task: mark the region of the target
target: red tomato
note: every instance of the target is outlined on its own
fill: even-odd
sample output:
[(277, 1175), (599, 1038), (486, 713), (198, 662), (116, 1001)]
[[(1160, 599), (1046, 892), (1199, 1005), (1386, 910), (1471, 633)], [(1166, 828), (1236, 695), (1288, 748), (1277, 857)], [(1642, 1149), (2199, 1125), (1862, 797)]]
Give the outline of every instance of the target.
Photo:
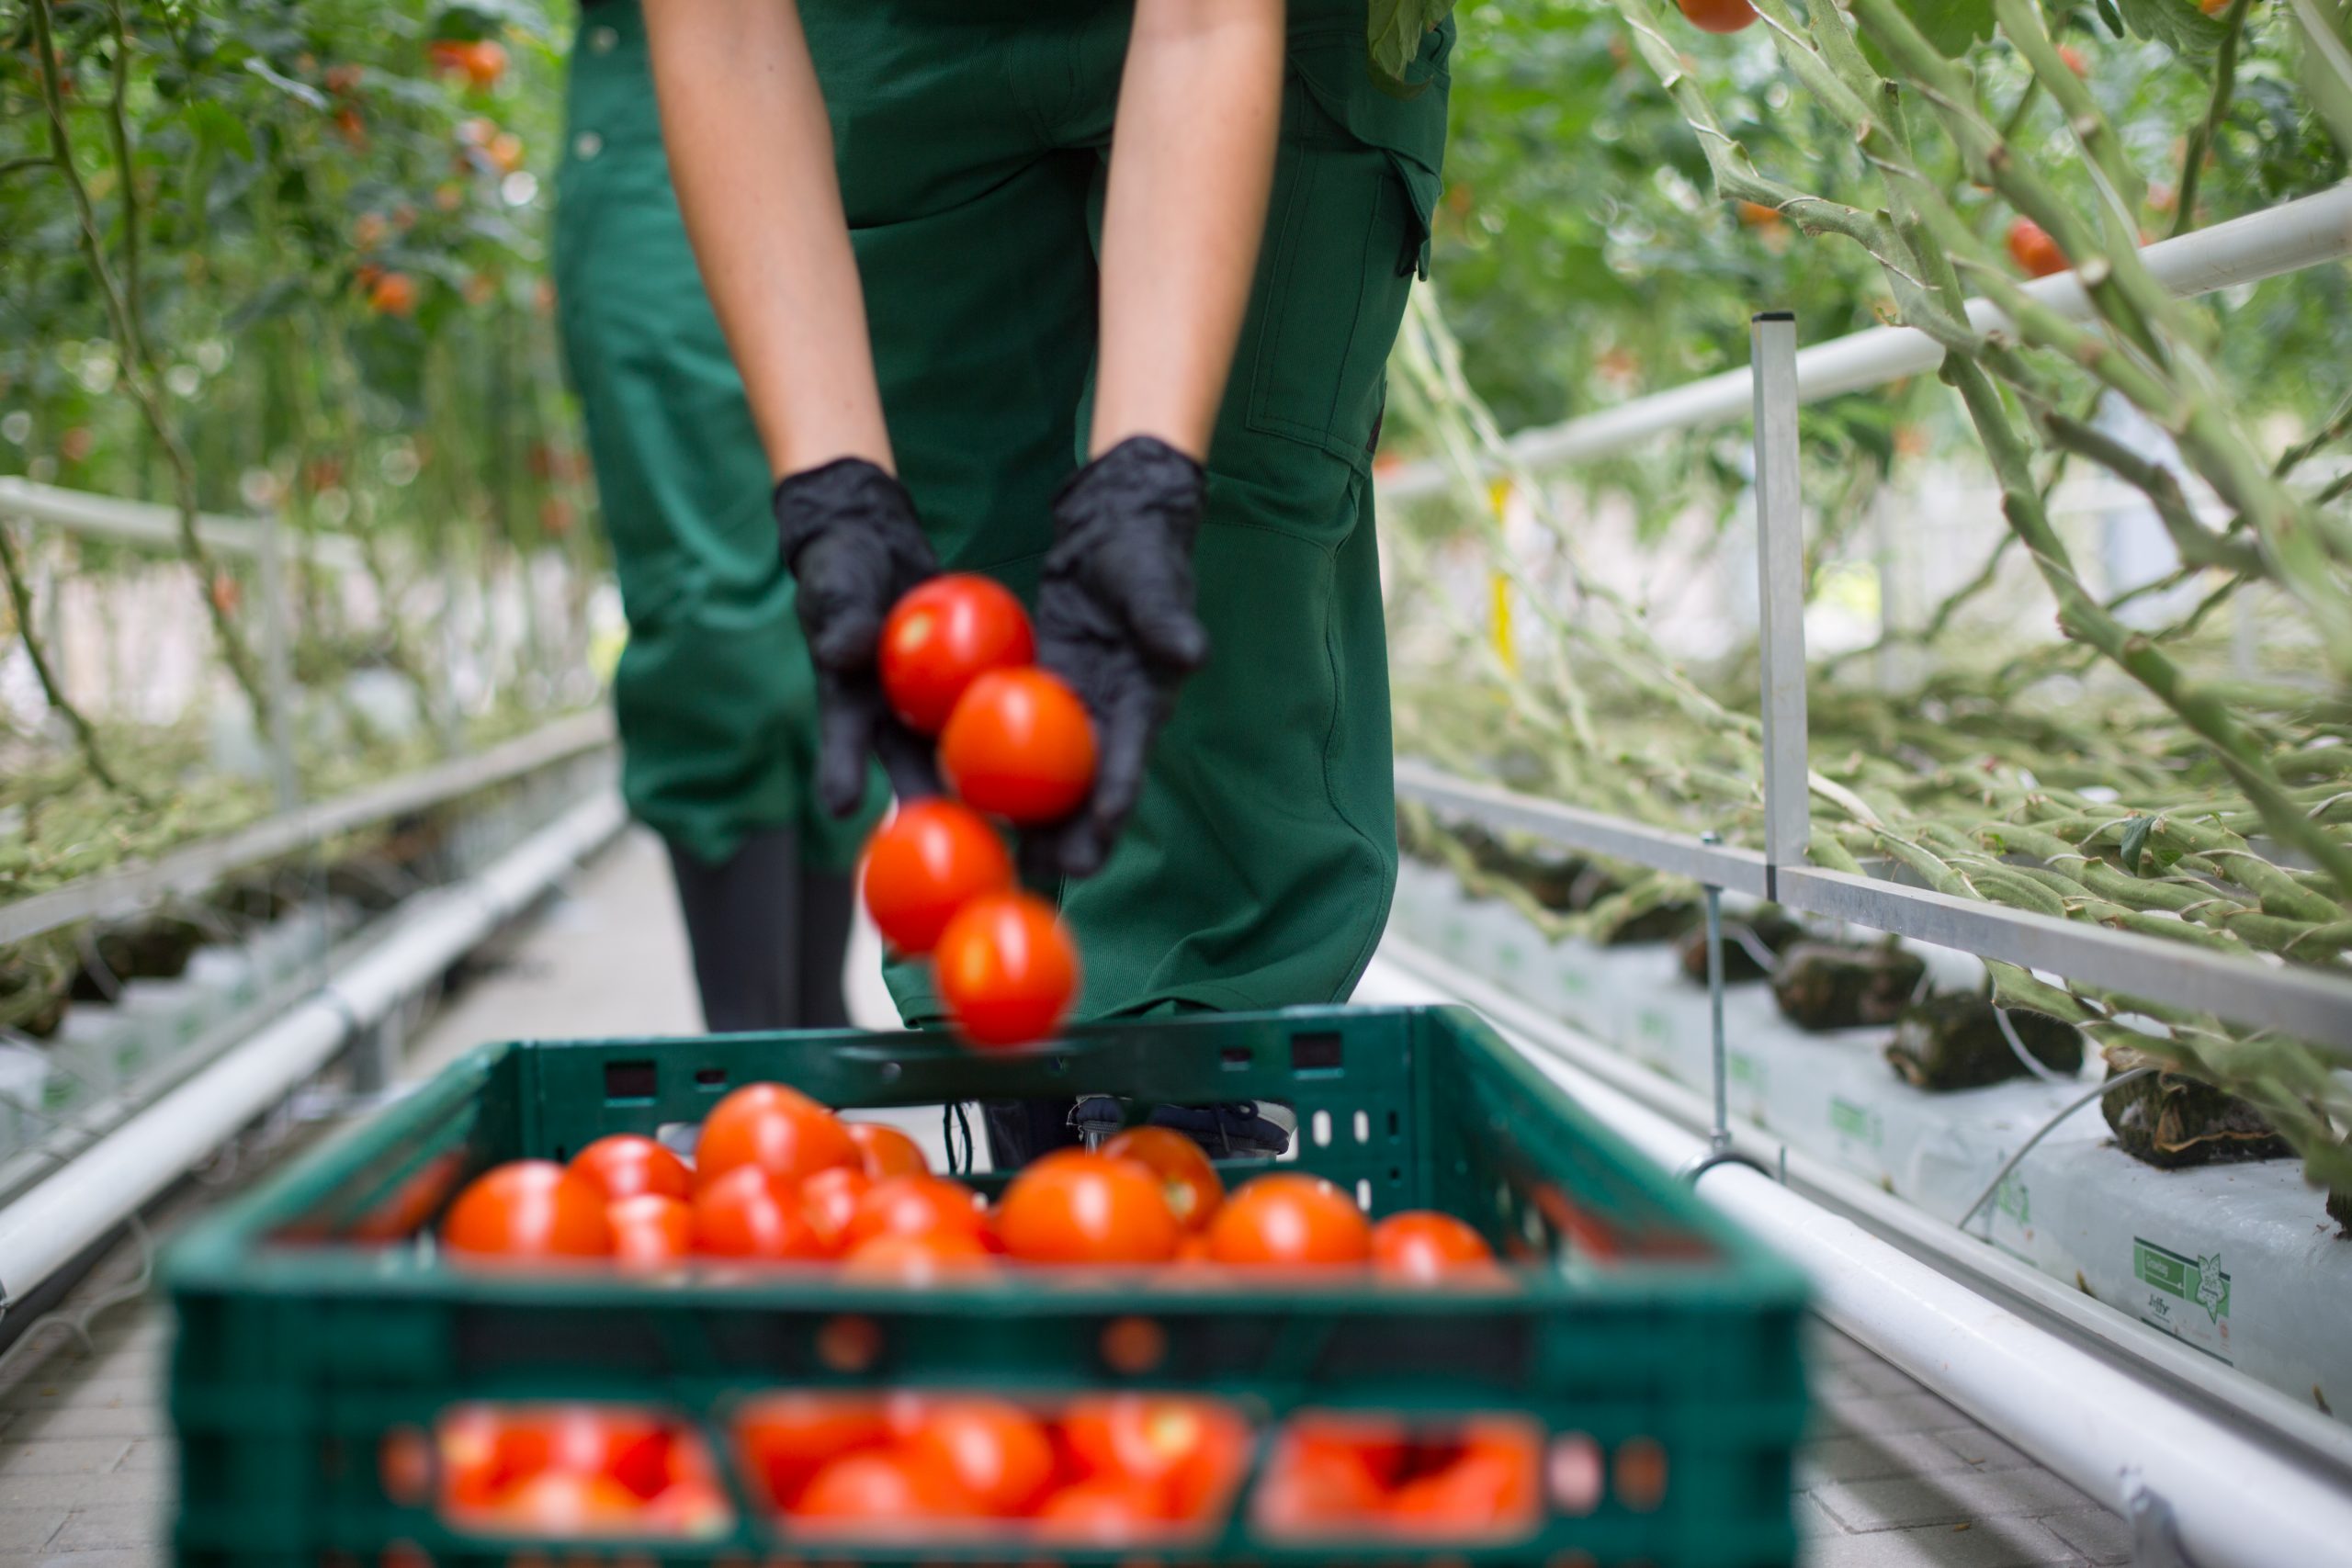
[(1035, 1511), (1036, 1529), (1041, 1537), (1075, 1545), (1119, 1547), (1167, 1529), (1167, 1521), (1160, 1513), (1159, 1494), (1152, 1488), (1117, 1477), (1107, 1476), (1076, 1483), (1055, 1491)]
[(2054, 239), (2031, 220), (2020, 216), (2011, 224), (2007, 236), (2007, 246), (2012, 257), (2020, 268), (2035, 278), (2069, 270), (2069, 262)]
[(1001, 1517), (1026, 1513), (1054, 1481), (1056, 1463), (1052, 1444), (1043, 1425), (1020, 1406), (1002, 1400), (968, 1398), (944, 1401), (926, 1407), (908, 1448), (921, 1461), (952, 1474), (982, 1513)]
[(639, 1520), (639, 1529), (647, 1534), (694, 1539), (707, 1539), (725, 1534), (733, 1525), (732, 1508), (722, 1487), (709, 1479), (696, 1479), (674, 1483), (647, 1502)]
[(1722, 34), (1737, 32), (1751, 25), (1758, 18), (1748, 0), (1677, 0), (1680, 9), (1687, 19), (1702, 30)]
[(902, 596), (886, 619), (876, 653), (880, 680), (892, 708), (908, 726), (924, 734), (937, 734), (971, 681), (988, 671), (1029, 665), (1035, 652), (1029, 619), (1014, 594), (993, 580), (977, 574), (956, 573), (934, 577)]
[(486, 88), (495, 85), (507, 68), (508, 55), (504, 48), (494, 40), (483, 39), (466, 46), (461, 62), (462, 68), (473, 85), (479, 88)]
[(755, 1166), (741, 1166), (702, 1185), (692, 1204), (695, 1251), (710, 1256), (777, 1261), (822, 1258), (826, 1250), (803, 1214), (797, 1188)]
[(860, 1166), (860, 1153), (838, 1118), (828, 1109), (797, 1090), (774, 1083), (755, 1083), (738, 1089), (721, 1100), (703, 1123), (696, 1147), (695, 1181), (706, 1185), (740, 1165), (756, 1165), (784, 1181), (796, 1183), (818, 1170), (836, 1166)]
[(1497, 1266), (1492, 1249), (1474, 1228), (1453, 1216), (1430, 1211), (1408, 1211), (1388, 1216), (1372, 1228), (1369, 1255), (1376, 1271), (1385, 1277), (1425, 1285), (1450, 1276), (1494, 1274)]
[(435, 1425), (435, 1444), (438, 1453), (442, 1505), (455, 1511), (484, 1507), (518, 1475), (512, 1464), (512, 1453), (502, 1451), (501, 1440), (507, 1422), (490, 1405), (473, 1404), (448, 1409)]
[(899, 1176), (929, 1174), (928, 1160), (917, 1141), (893, 1126), (882, 1123), (846, 1122), (844, 1127), (861, 1152), (865, 1174), (876, 1180)]
[(1013, 862), (997, 830), (971, 808), (944, 798), (908, 802), (873, 834), (866, 844), (862, 887), (866, 907), (883, 938), (897, 953), (912, 955), (931, 953), (956, 911), (978, 896), (1009, 891), (1016, 886)]
[(884, 1234), (853, 1246), (842, 1259), (843, 1275), (856, 1280), (919, 1286), (933, 1284), (949, 1276), (986, 1272), (993, 1267), (993, 1257), (979, 1239), (950, 1230), (923, 1235)]
[(653, 1495), (671, 1482), (674, 1428), (657, 1416), (639, 1410), (582, 1404), (527, 1406), (505, 1414), (498, 1442), (501, 1462), (511, 1475), (525, 1476), (548, 1471), (607, 1477), (640, 1498)]
[(942, 1520), (971, 1517), (975, 1506), (949, 1472), (901, 1450), (859, 1451), (831, 1461), (815, 1473), (802, 1491), (793, 1517), (804, 1528), (905, 1534)]
[(849, 1226), (858, 1204), (873, 1183), (862, 1168), (837, 1166), (812, 1174), (799, 1186), (803, 1214), (824, 1251), (835, 1255), (845, 1248)]
[(525, 1478), (495, 1503), (486, 1522), (489, 1529), (534, 1536), (571, 1539), (636, 1533), (645, 1501), (610, 1476), (551, 1469)]
[(747, 1467), (775, 1507), (788, 1510), (795, 1507), (809, 1478), (832, 1459), (883, 1444), (887, 1436), (880, 1404), (872, 1399), (857, 1396), (791, 1393), (763, 1396), (748, 1406), (737, 1424), (738, 1438)]
[(1354, 1202), (1329, 1181), (1301, 1173), (1283, 1172), (1259, 1177), (1238, 1190), (1220, 1209), (1208, 1230), (1212, 1259), (1221, 1264), (1298, 1267), (1361, 1263), (1369, 1256), (1371, 1225)]
[(944, 776), (959, 797), (973, 807), (1022, 823), (1051, 821), (1068, 815), (1082, 802), (1092, 780), (1097, 754), (1092, 724), (1081, 701), (1059, 679), (1043, 669), (991, 670), (972, 682), (956, 705), (940, 736), (939, 762)]
[(1074, 1471), (1083, 1477), (1115, 1479), (1152, 1490), (1161, 1517), (1194, 1520), (1216, 1512), (1239, 1477), (1249, 1444), (1249, 1427), (1237, 1412), (1216, 1401), (1181, 1396), (1131, 1393), (1077, 1399), (1064, 1412), (1060, 1428)]
[(612, 1201), (644, 1193), (654, 1193), (683, 1200), (690, 1195), (693, 1178), (682, 1159), (652, 1139), (636, 1134), (620, 1134), (594, 1140), (574, 1156), (568, 1168), (575, 1174), (596, 1184)]
[(1205, 1151), (1194, 1140), (1170, 1128), (1148, 1125), (1126, 1130), (1105, 1142), (1101, 1151), (1108, 1156), (1133, 1160), (1148, 1168), (1159, 1179), (1170, 1208), (1188, 1231), (1203, 1231), (1224, 1199), (1224, 1184)]
[(610, 1203), (606, 1213), (613, 1237), (612, 1255), (622, 1269), (656, 1270), (673, 1266), (689, 1256), (693, 1244), (693, 1212), (688, 1202), (662, 1193), (643, 1192)]
[(1035, 1162), (1014, 1178), (999, 1204), (998, 1231), (1010, 1256), (1027, 1262), (1066, 1264), (1135, 1264), (1166, 1262), (1173, 1258), (1183, 1235), (1155, 1173), (1136, 1162), (1066, 1149)]
[(1026, 1043), (1048, 1038), (1057, 1031), (1079, 990), (1080, 966), (1074, 944), (1051, 905), (1030, 893), (1010, 892), (978, 897), (967, 904), (949, 923), (933, 954), (934, 979), (940, 994), (960, 1031), (972, 1043), (985, 1047)]
[(845, 1230), (844, 1243), (851, 1247), (885, 1235), (924, 1236), (954, 1233), (978, 1240), (987, 1222), (977, 1193), (956, 1181), (931, 1176), (895, 1177), (874, 1184), (861, 1198)]
[[(379, 315), (408, 316), (413, 312), (417, 302), (417, 285), (409, 275), (400, 272), (386, 272), (378, 276), (368, 288), (368, 307)], [(344, 114), (351, 117), (352, 123), (356, 128), (357, 118), (346, 109)], [(347, 130), (347, 135), (356, 133)]]
[(1277, 1449), (1253, 1495), (1253, 1523), (1272, 1536), (1305, 1536), (1343, 1533), (1366, 1528), (1377, 1520), (1386, 1501), (1382, 1482), (1363, 1453), (1351, 1444), (1306, 1439), (1294, 1433)]
[(1388, 1501), (1390, 1527), (1418, 1536), (1453, 1536), (1524, 1530), (1534, 1525), (1539, 1497), (1539, 1460), (1534, 1435), (1511, 1423), (1472, 1423), (1460, 1454), (1438, 1469), (1406, 1481)]
[(548, 1160), (520, 1160), (497, 1167), (476, 1179), (457, 1197), (443, 1224), (442, 1240), (451, 1254), (474, 1258), (527, 1259), (602, 1257), (612, 1246), (605, 1196), (594, 1185)]

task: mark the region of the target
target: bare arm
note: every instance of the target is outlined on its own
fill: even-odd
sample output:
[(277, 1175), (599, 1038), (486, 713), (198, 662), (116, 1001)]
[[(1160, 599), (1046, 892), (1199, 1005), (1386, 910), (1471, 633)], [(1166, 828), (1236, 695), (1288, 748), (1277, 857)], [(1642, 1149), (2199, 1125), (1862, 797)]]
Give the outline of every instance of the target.
[(706, 287), (738, 363), (772, 471), (782, 477), (846, 456), (892, 468), (856, 267), (846, 227), (823, 100), (793, 0), (648, 0), (645, 8), (653, 70), (673, 177)]
[(1281, 111), (1284, 35), (1284, 0), (1138, 0), (1124, 70), (1103, 222), (1100, 369), (1089, 452), (1098, 456), (1129, 435), (1153, 434), (1198, 459), (1204, 457), (1251, 288), (1269, 193)]

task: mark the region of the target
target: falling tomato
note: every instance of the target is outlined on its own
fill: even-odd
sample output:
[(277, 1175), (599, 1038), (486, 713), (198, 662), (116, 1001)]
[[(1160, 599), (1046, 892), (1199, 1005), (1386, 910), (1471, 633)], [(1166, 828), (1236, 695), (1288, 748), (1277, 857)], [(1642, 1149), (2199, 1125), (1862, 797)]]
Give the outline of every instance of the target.
[(949, 920), (933, 952), (933, 973), (940, 997), (963, 1035), (973, 1043), (990, 1047), (1027, 1043), (1049, 1038), (1058, 1030), (1079, 991), (1080, 965), (1075, 946), (1052, 906), (1033, 894), (1011, 891), (971, 899)]
[(1020, 823), (1047, 822), (1068, 815), (1085, 798), (1097, 761), (1092, 723), (1080, 699), (1056, 676), (1039, 667), (989, 670), (969, 682), (940, 732), (939, 761), (942, 773), (959, 797), (974, 808)]
[(948, 799), (933, 798), (906, 802), (868, 840), (862, 871), (864, 901), (882, 937), (898, 953), (913, 956), (931, 953), (955, 913), (980, 895), (1010, 891), (1016, 882), (1012, 860), (997, 830), (973, 809)]

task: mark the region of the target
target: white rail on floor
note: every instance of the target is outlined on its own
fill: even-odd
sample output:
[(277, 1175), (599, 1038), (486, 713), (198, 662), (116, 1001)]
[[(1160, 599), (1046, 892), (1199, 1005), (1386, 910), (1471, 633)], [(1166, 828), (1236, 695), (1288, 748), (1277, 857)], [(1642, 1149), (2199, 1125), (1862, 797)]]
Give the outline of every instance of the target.
[(0, 1211), (0, 1312), (107, 1235), (216, 1148), (526, 908), (579, 863), (621, 830), (627, 816), (617, 795), (605, 789), (582, 803), (472, 878), (419, 895), (397, 916), (391, 932), (251, 1038), (75, 1157), (68, 1166)]
[[(179, 541), (179, 513), (173, 507), (97, 495), (8, 476), (0, 476), (0, 521), (14, 518), (48, 525), (86, 536), (174, 548)], [(210, 548), (231, 555), (259, 556), (265, 547), (266, 526), (257, 520), (200, 513), (197, 525), (198, 538)], [(334, 570), (356, 571), (365, 564), (355, 540), (339, 535), (290, 532), (286, 548)]]
[[(2201, 1568), (2301, 1568), (2338, 1560), (2352, 1533), (2352, 1480), (2324, 1448), (2287, 1448), (2271, 1425), (2196, 1406), (1971, 1290), (1845, 1217), (1808, 1200), (1750, 1166), (1718, 1163), (1695, 1177), (1698, 1193), (1807, 1272), (1823, 1316), (2132, 1523), (2139, 1563), (2194, 1562)], [(1472, 1001), (1544, 1072), (1645, 1154), (1672, 1168), (1688, 1168), (1710, 1144), (1577, 1064), (1578, 1042), (1570, 1032), (1494, 991), (1391, 942), (1358, 990), (1357, 1000), (1387, 1002)]]

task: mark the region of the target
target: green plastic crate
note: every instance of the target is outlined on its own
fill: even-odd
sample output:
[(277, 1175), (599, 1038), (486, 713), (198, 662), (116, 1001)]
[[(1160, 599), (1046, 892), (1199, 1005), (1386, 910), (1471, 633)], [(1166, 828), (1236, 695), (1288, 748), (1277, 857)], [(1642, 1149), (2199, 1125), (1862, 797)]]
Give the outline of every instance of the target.
[[(1532, 1539), (1443, 1553), (1450, 1562), (1758, 1568), (1792, 1562), (1789, 1458), (1804, 1421), (1799, 1277), (1600, 1126), (1464, 1009), (1322, 1008), (1099, 1025), (1035, 1053), (978, 1056), (937, 1035), (816, 1033), (509, 1044), (483, 1049), (196, 1228), (169, 1255), (165, 1280), (179, 1318), (170, 1398), (182, 1456), (175, 1551), (187, 1568), (376, 1563), (389, 1543), (409, 1542), (444, 1568), (509, 1562), (515, 1542), (467, 1537), (387, 1495), (375, 1458), (384, 1435), (467, 1399), (639, 1401), (685, 1412), (727, 1463), (726, 1419), (747, 1389), (914, 1386), (1053, 1395), (1118, 1388), (1174, 1389), (1232, 1396), (1262, 1418), (1306, 1408), (1525, 1411), (1553, 1435), (1552, 1471), (1583, 1470), (1645, 1438), (1667, 1457), (1663, 1499), (1636, 1510), (1612, 1483), (1589, 1513), (1548, 1512)], [(352, 1238), (425, 1223), (459, 1179), (523, 1155), (562, 1157), (600, 1134), (695, 1122), (731, 1086), (785, 1080), (842, 1109), (1104, 1091), (1148, 1103), (1279, 1099), (1297, 1108), (1296, 1163), (1358, 1193), (1374, 1213), (1435, 1206), (1471, 1220), (1504, 1250), (1545, 1262), (1501, 1295), (1379, 1290), (1351, 1269), (1317, 1286), (1119, 1280), (1028, 1270), (927, 1292), (741, 1272), (676, 1285), (583, 1275), (494, 1276), (447, 1268), (421, 1247)], [(796, 1554), (786, 1529), (761, 1517), (731, 1474), (738, 1529), (730, 1540), (561, 1546), (557, 1561), (746, 1564)], [(1246, 1491), (1221, 1536), (1163, 1559), (1281, 1564), (1403, 1560), (1400, 1550), (1267, 1544), (1249, 1531)], [(1136, 1552), (1075, 1552), (975, 1540), (865, 1551), (825, 1541), (819, 1562), (1134, 1562)], [(1105, 1329), (1141, 1314), (1165, 1330), (1165, 1356), (1132, 1376), (1105, 1359)], [(863, 1318), (870, 1359), (844, 1367), (839, 1325)]]

